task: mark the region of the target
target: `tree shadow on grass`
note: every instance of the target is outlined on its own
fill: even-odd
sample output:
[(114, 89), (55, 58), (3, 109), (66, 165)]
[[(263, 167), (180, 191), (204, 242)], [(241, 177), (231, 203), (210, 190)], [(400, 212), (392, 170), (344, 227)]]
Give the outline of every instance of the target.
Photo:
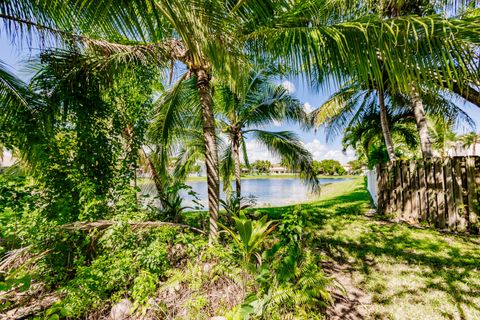
[[(374, 302), (388, 307), (395, 298), (404, 297), (413, 303), (428, 303), (423, 296), (433, 290), (446, 294), (450, 299), (447, 303), (454, 304), (461, 319), (466, 319), (468, 315), (467, 309), (480, 311), (477, 299), (480, 295), (480, 248), (476, 239), (463, 235), (447, 235), (434, 230), (416, 228), (403, 223), (392, 223), (382, 220), (384, 217), (366, 217), (365, 213), (370, 207), (370, 196), (363, 186), (357, 185), (357, 187), (342, 194), (313, 203), (277, 208), (265, 208), (259, 210), (264, 214), (268, 214), (271, 219), (281, 219), (282, 213), (299, 208), (307, 212), (317, 248), (325, 252), (340, 263), (350, 263), (363, 275), (364, 283), (374, 283), (372, 290), (379, 298)], [(385, 263), (405, 268), (405, 276), (412, 276), (417, 282), (417, 286), (407, 283), (394, 288), (389, 288), (388, 279), (378, 279), (387, 276), (382, 269)], [(446, 318), (454, 318), (455, 315), (445, 311), (438, 311), (438, 314)]]
[[(379, 281), (371, 278), (378, 276), (376, 268), (376, 258), (383, 256), (394, 258), (396, 262), (409, 265), (413, 268), (417, 266), (424, 266), (423, 271), (416, 275), (422, 279), (423, 287), (417, 290), (407, 290), (408, 293), (414, 295), (434, 289), (448, 294), (454, 302), (461, 318), (465, 320), (465, 311), (461, 305), (466, 305), (470, 308), (480, 310), (480, 307), (474, 299), (480, 296), (480, 285), (471, 280), (474, 275), (479, 272), (480, 250), (468, 250), (468, 253), (461, 254), (460, 249), (451, 246), (441, 239), (413, 239), (411, 232), (405, 232), (406, 227), (378, 225), (369, 225), (369, 230), (354, 241), (345, 237), (338, 237), (322, 236), (317, 239), (318, 245), (328, 250), (331, 256), (338, 259), (338, 251), (354, 259), (359, 271), (363, 273), (367, 280)], [(388, 304), (393, 296), (398, 297), (403, 293), (396, 291), (393, 295), (378, 302)], [(379, 294), (387, 290), (386, 286), (378, 288)]]

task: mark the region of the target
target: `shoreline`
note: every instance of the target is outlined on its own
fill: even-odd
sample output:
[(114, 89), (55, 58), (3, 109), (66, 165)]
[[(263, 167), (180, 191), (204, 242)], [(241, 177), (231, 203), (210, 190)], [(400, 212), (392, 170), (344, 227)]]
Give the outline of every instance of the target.
[[(240, 177), (243, 180), (249, 180), (270, 179), (283, 179), (296, 178), (301, 179), (299, 175), (293, 174), (279, 174), (277, 175), (249, 175)], [(363, 176), (361, 175), (342, 175), (336, 176), (320, 175), (316, 177), (319, 179), (351, 179)], [(188, 177), (185, 182), (193, 182), (206, 181), (206, 176), (198, 177)], [(138, 178), (136, 182), (140, 184), (148, 181), (149, 182), (153, 180), (150, 178)], [(231, 180), (234, 181), (234, 179)]]

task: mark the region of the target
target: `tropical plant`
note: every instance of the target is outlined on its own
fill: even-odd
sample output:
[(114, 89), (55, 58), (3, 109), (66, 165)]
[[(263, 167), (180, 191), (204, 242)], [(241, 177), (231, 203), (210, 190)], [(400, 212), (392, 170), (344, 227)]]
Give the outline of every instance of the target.
[[(233, 217), (235, 224), (235, 228), (237, 232), (221, 224), (220, 225), (224, 230), (230, 234), (240, 250), (243, 257), (243, 261), (247, 263), (251, 262), (251, 258), (259, 249), (263, 244), (263, 242), (268, 235), (274, 230), (276, 226), (273, 221), (267, 221), (268, 216), (266, 215), (257, 220), (247, 218), (244, 212), (241, 212), (238, 217)], [(256, 255), (260, 264), (261, 262), (260, 255)]]
[[(361, 159), (366, 161), (369, 168), (373, 168), (377, 164), (385, 164), (390, 160), (385, 143), (382, 128), (378, 126), (378, 113), (367, 114), (362, 121), (346, 129), (342, 141), (344, 152), (350, 147), (356, 151), (357, 156)], [(396, 157), (406, 157), (411, 158), (416, 156), (418, 145), (418, 137), (415, 125), (412, 118), (401, 112), (401, 113), (391, 115), (388, 117), (393, 139), (396, 144)]]
[(471, 132), (460, 136), (460, 140), (461, 140), (463, 144), (463, 148), (467, 149), (468, 151), (471, 147), (472, 151), (472, 155), (476, 155), (476, 148), (478, 143), (480, 143), (480, 136), (475, 132)]
[[(261, 127), (275, 122), (292, 121), (299, 123), (305, 123), (306, 115), (300, 102), (291, 96), (283, 86), (273, 84), (271, 71), (263, 70), (259, 72), (252, 72), (247, 81), (242, 85), (238, 94), (226, 85), (220, 85), (215, 88), (214, 102), (220, 115), (219, 126), (222, 132), (226, 134), (230, 142), (231, 151), (228, 149), (228, 154), (222, 157), (223, 162), (233, 162), (237, 196), (241, 196), (241, 170), (240, 149), (242, 149), (245, 165), (249, 164), (245, 143), (247, 136), (254, 138), (272, 152), (279, 156), (290, 167), (305, 169), (307, 175), (311, 164), (311, 157), (298, 140), (291, 132), (272, 132), (259, 129)], [(232, 174), (229, 166), (225, 164), (222, 169), (225, 186)], [(265, 172), (261, 167), (259, 172)], [(227, 157), (234, 157), (229, 161)]]
[(458, 135), (454, 132), (455, 124), (454, 122), (446, 120), (440, 116), (432, 116), (430, 119), (431, 125), (429, 129), (429, 133), (432, 138), (432, 143), (433, 147), (438, 153), (442, 158), (447, 156), (451, 156), (456, 154), (458, 145)]
[[(347, 128), (351, 128), (376, 113), (380, 113), (381, 119), (382, 107), (376, 102), (381, 100), (378, 91), (373, 90), (362, 84), (353, 82), (346, 85), (341, 89), (330, 97), (321, 107), (313, 111), (311, 115), (313, 123), (317, 126), (325, 126), (327, 134), (327, 139), (334, 137), (343, 131)], [(432, 155), (429, 136), (425, 137), (422, 131), (427, 127), (425, 122), (414, 114), (419, 110), (412, 109), (413, 102), (411, 96), (395, 93), (387, 89), (383, 94), (387, 99), (383, 99), (383, 106), (387, 112), (386, 117), (387, 123), (381, 127), (390, 160), (396, 157), (389, 148), (389, 142), (393, 143), (392, 134), (389, 132), (392, 130), (389, 117), (393, 115), (398, 119), (400, 114), (410, 119), (414, 119), (419, 137), (423, 142), (422, 153), (424, 157)], [(429, 114), (440, 114), (450, 121), (454, 121), (458, 123), (463, 122), (473, 126), (473, 120), (458, 106), (453, 102), (436, 93), (426, 92), (421, 96), (422, 104), (422, 110), (424, 110)], [(388, 140), (386, 135), (385, 127), (388, 127)]]
[(308, 212), (298, 206), (291, 210), (286, 211), (281, 215), (281, 219), (278, 223), (278, 231), (275, 235), (277, 239), (269, 250), (265, 251), (262, 257), (270, 262), (261, 265), (257, 280), (260, 288), (256, 294), (249, 296), (237, 311), (238, 314), (242, 313), (251, 316), (270, 318), (315, 318), (315, 314), (332, 301), (327, 286), (332, 286), (332, 281), (321, 271), (319, 257), (306, 247), (310, 240)]
[[(423, 96), (430, 90), (434, 91), (433, 95), (438, 95), (438, 87), (452, 89), (464, 86), (469, 88), (471, 80), (458, 80), (463, 82), (459, 87), (457, 83), (448, 85), (442, 80), (443, 75), (453, 76), (452, 71), (444, 70), (433, 71), (440, 65), (432, 65), (439, 61), (441, 65), (450, 65), (449, 69), (464, 73), (464, 79), (471, 79), (478, 75), (478, 66), (475, 61), (470, 38), (464, 39), (460, 37), (454, 40), (454, 46), (465, 48), (455, 52), (456, 58), (451, 55), (440, 57), (436, 53), (445, 50), (451, 53), (456, 49), (443, 48), (438, 50), (424, 50), (417, 46), (414, 50), (421, 49), (414, 56), (420, 59), (418, 63), (413, 61), (406, 63), (417, 71), (421, 79), (408, 79), (409, 75), (406, 71), (406, 77), (401, 76), (396, 79), (390, 76), (386, 76), (390, 71), (393, 56), (384, 56), (379, 52), (367, 63), (362, 66), (362, 70), (348, 70), (344, 68), (335, 68), (329, 71), (333, 74), (339, 74), (348, 80), (359, 83), (365, 88), (376, 91), (377, 95), (380, 114), (380, 119), (386, 146), (390, 160), (395, 160), (395, 150), (388, 125), (386, 100), (387, 96), (403, 95), (410, 100), (409, 105), (413, 112), (419, 134), (422, 153), (425, 158), (433, 156), (428, 130), (423, 101)], [(427, 16), (433, 14), (435, 10), (444, 8), (434, 8), (438, 3), (427, 1), (418, 2), (414, 1), (407, 2), (401, 1), (389, 1), (377, 3), (367, 1), (363, 3), (364, 10), (377, 13), (381, 21), (401, 21), (411, 14)], [(428, 41), (428, 36), (423, 34), (416, 38), (419, 42)], [(378, 71), (367, 71), (374, 63), (378, 63)], [(408, 28), (402, 28), (400, 37), (406, 36), (409, 31)], [(322, 73), (318, 81), (322, 83), (326, 79)], [(376, 76), (370, 77), (374, 72), (379, 72)], [(459, 59), (463, 61), (458, 63)]]
[[(173, 185), (169, 185), (165, 186), (162, 192), (157, 195), (162, 204), (162, 207), (160, 211), (162, 216), (162, 220), (172, 221), (175, 222), (179, 222), (183, 212), (188, 209), (195, 209), (199, 210), (203, 208), (199, 201), (197, 192), (193, 191), (191, 186), (178, 182), (174, 182)], [(187, 206), (183, 206), (184, 198), (179, 194), (182, 189), (191, 197), (196, 205), (195, 207)]]
[(235, 193), (231, 193), (225, 200), (221, 199), (220, 202), (223, 208), (227, 213), (227, 217), (238, 217), (242, 211), (254, 205), (255, 203), (255, 197), (240, 197)]

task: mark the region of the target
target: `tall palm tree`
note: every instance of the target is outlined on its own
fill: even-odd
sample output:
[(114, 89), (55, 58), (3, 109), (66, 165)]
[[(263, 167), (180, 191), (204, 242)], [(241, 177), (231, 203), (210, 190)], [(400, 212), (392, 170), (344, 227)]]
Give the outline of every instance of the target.
[[(395, 152), (393, 149), (393, 140), (390, 134), (386, 134), (385, 126), (390, 133), (388, 114), (392, 115), (401, 114), (415, 120), (418, 135), (418, 119), (412, 107), (412, 100), (410, 95), (396, 93), (389, 90), (379, 92), (360, 82), (351, 82), (343, 86), (339, 91), (335, 93), (321, 106), (312, 112), (311, 116), (314, 126), (324, 126), (327, 131), (327, 138), (331, 138), (339, 134), (349, 127), (354, 126), (358, 123), (362, 122), (365, 117), (371, 117), (372, 114), (379, 114), (379, 118), (382, 119), (382, 104), (378, 103), (383, 101), (383, 109), (386, 116), (381, 121), (386, 123), (380, 127), (382, 127), (385, 143), (389, 156), (390, 160), (395, 159)], [(458, 122), (463, 122), (473, 126), (473, 121), (459, 106), (440, 95), (429, 93), (424, 93), (421, 98), (427, 114), (436, 114), (440, 115), (449, 121)], [(419, 135), (419, 142), (423, 140)], [(386, 99), (379, 97), (381, 96), (386, 97)]]
[[(181, 62), (186, 66), (189, 74), (194, 77), (202, 108), (203, 129), (207, 169), (211, 236), (213, 240), (217, 236), (218, 198), (219, 190), (217, 146), (214, 137), (215, 129), (210, 82), (213, 76), (230, 80), (234, 89), (246, 53), (256, 53), (261, 56), (260, 60), (273, 59), (284, 63), (295, 70), (303, 69), (309, 79), (315, 74), (324, 75), (331, 72), (340, 80), (344, 73), (358, 76), (367, 81), (373, 78), (380, 81), (386, 77), (400, 90), (408, 91), (413, 81), (420, 79), (425, 70), (447, 76), (431, 81), (444, 82), (450, 86), (456, 81), (460, 87), (464, 87), (464, 75), (451, 72), (453, 61), (462, 61), (463, 47), (458, 45), (458, 39), (465, 39), (471, 43), (480, 43), (480, 30), (471, 27), (480, 21), (480, 17), (474, 16), (467, 22), (456, 19), (449, 20), (438, 16), (420, 17), (404, 17), (386, 20), (374, 15), (362, 4), (352, 6), (350, 1), (338, 1), (320, 0), (307, 2), (282, 0), (276, 1), (263, 1), (177, 0), (156, 2), (137, 0), (133, 1), (89, 0), (19, 1), (11, 1), (0, 7), (0, 17), (5, 23), (7, 32), (15, 36), (19, 31), (24, 39), (33, 33), (25, 32), (34, 29), (42, 36), (47, 35), (54, 39), (63, 39), (96, 49), (97, 54), (113, 61), (154, 61), (163, 67), (170, 62)], [(423, 59), (426, 51), (450, 52), (441, 59)], [(126, 39), (113, 44), (110, 39)]]
[[(49, 4), (43, 1), (10, 3), (0, 9), (0, 17), (7, 23), (7, 30), (15, 32), (11, 24), (21, 25), (23, 29), (34, 27), (38, 31), (65, 38), (75, 39), (113, 60), (123, 59), (124, 61), (133, 60), (156, 61), (162, 66), (171, 61), (183, 63), (187, 68), (189, 75), (194, 78), (201, 108), (208, 186), (210, 222), (210, 232), (212, 239), (216, 238), (218, 231), (216, 221), (218, 217), (219, 199), (218, 154), (215, 133), (215, 125), (210, 81), (214, 72), (217, 77), (225, 76), (228, 80), (238, 78), (239, 65), (246, 63), (239, 51), (232, 33), (232, 21), (229, 9), (222, 1), (183, 1), (153, 2), (138, 1), (118, 3), (110, 1), (65, 1)], [(92, 40), (84, 35), (102, 36), (106, 37), (118, 35), (126, 37), (132, 45), (124, 45)], [(82, 34), (71, 34), (70, 30), (78, 30)], [(33, 13), (34, 19), (27, 17)], [(144, 45), (140, 49), (134, 45)]]
[[(421, 95), (422, 86), (412, 83), (409, 94), (419, 136), (419, 139), (423, 157), (425, 158), (429, 158), (433, 156), (432, 142), (428, 133), (428, 128), (424, 105)], [(434, 13), (437, 3), (433, 1), (411, 1), (407, 2), (395, 0), (391, 0), (376, 6), (382, 16), (394, 17), (410, 15), (413, 14), (423, 16)], [(476, 65), (468, 62), (468, 59), (465, 60), (472, 70), (479, 69)], [(431, 55), (435, 58), (435, 53)], [(469, 75), (474, 73), (468, 72)], [(469, 86), (467, 80), (466, 84)]]
[[(301, 168), (308, 174), (312, 159), (309, 153), (294, 134), (288, 131), (274, 132), (263, 130), (259, 128), (270, 125), (275, 121), (280, 122), (285, 120), (299, 122), (305, 124), (306, 115), (300, 102), (291, 96), (283, 86), (273, 84), (268, 73), (263, 69), (262, 71), (251, 74), (242, 93), (236, 94), (227, 85), (221, 85), (215, 88), (214, 100), (219, 114), (219, 126), (222, 132), (226, 134), (230, 143), (230, 149), (223, 158), (223, 163), (228, 163), (229, 156), (233, 159), (236, 190), (237, 197), (241, 196), (241, 171), (240, 148), (242, 148), (246, 164), (248, 164), (248, 157), (245, 145), (245, 140), (247, 135), (255, 139), (269, 150), (281, 157), (283, 162), (292, 167)], [(225, 180), (223, 186), (228, 186), (231, 175), (230, 166), (224, 166), (223, 175)], [(312, 183), (317, 184), (315, 177), (310, 177)]]

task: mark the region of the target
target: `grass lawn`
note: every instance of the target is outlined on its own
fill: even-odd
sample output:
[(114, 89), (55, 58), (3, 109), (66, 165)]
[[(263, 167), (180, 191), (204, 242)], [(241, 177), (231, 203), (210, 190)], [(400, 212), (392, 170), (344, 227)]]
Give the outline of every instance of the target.
[[(369, 216), (370, 199), (362, 178), (357, 178), (352, 180), (329, 185), (324, 188), (318, 201), (302, 205), (303, 209), (307, 210), (312, 218), (312, 234), (318, 250), (326, 255), (326, 264), (330, 263), (336, 266), (336, 271), (330, 273), (344, 285), (350, 299), (357, 300), (356, 319), (480, 319), (480, 240), (478, 236), (464, 236), (440, 233), (434, 230), (414, 228), (405, 224), (393, 223), (376, 216)], [(292, 206), (279, 208), (268, 208), (260, 209), (274, 217), (285, 210), (291, 210)], [(346, 311), (343, 316), (337, 314), (342, 310), (335, 310), (337, 319), (346, 318)], [(359, 299), (352, 297), (352, 291), (357, 295), (361, 292)]]

